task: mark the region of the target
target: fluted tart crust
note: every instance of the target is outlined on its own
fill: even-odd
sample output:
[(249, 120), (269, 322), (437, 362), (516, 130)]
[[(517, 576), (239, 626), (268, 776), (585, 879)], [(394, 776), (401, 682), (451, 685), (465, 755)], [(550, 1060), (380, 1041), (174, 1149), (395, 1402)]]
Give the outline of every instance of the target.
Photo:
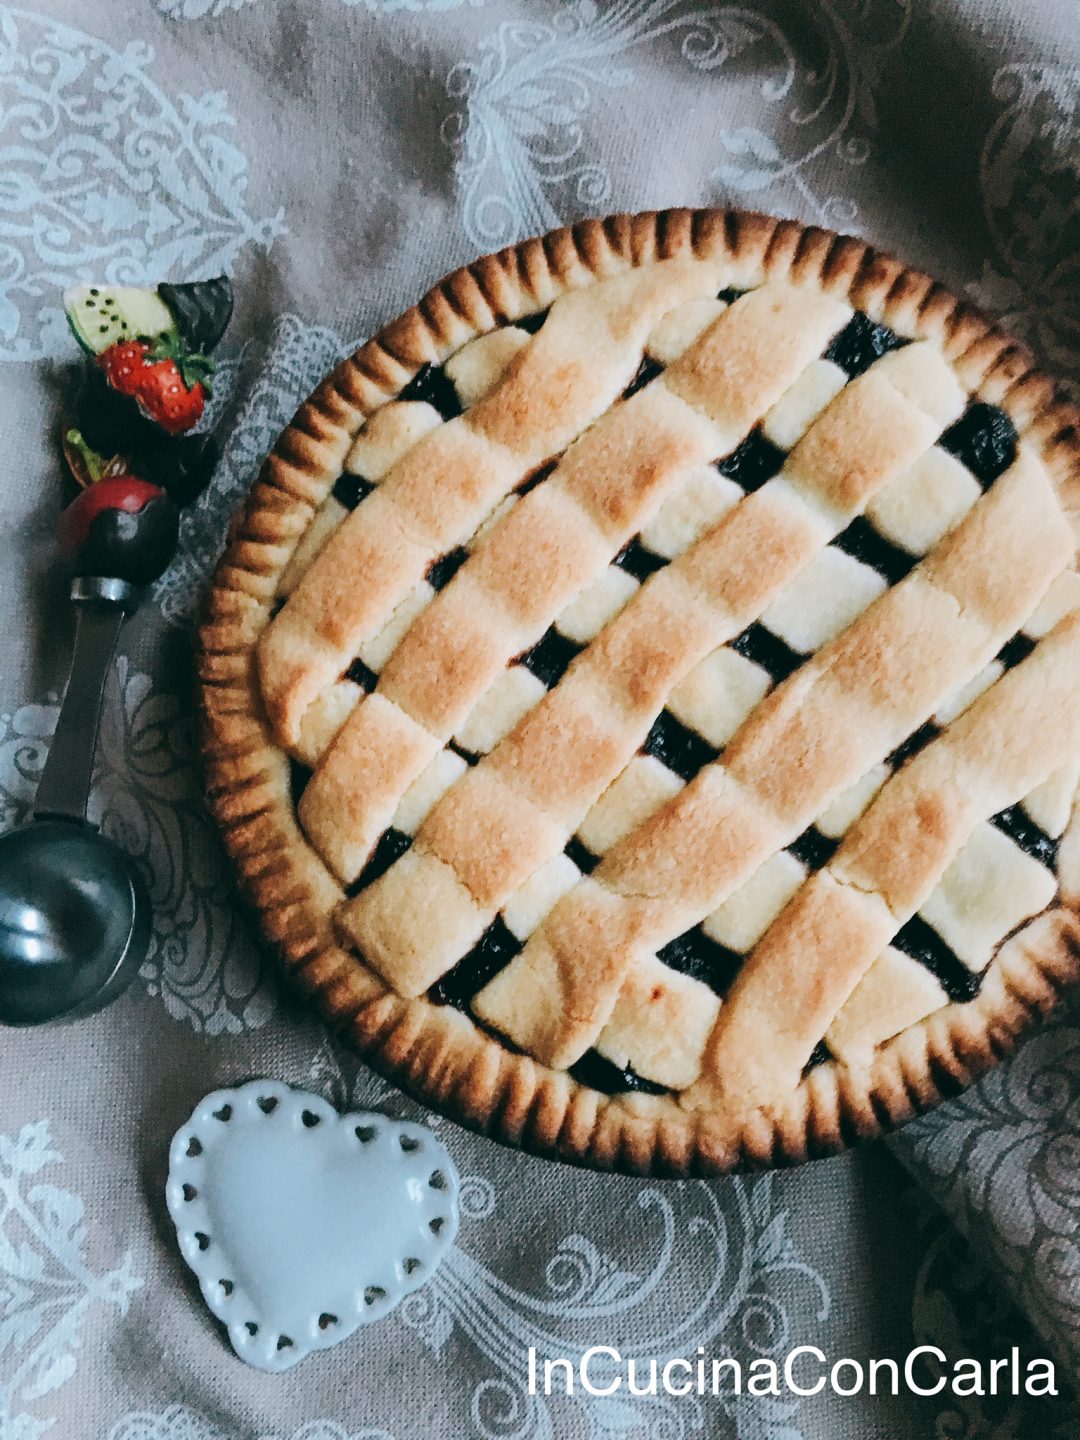
[(333, 371), (283, 433), (234, 525), (210, 592), (198, 656), (205, 764), (212, 809), (264, 927), (296, 982), (372, 1064), (433, 1105), (508, 1142), (601, 1168), (683, 1175), (798, 1161), (892, 1126), (961, 1088), (1011, 1046), (1079, 973), (1080, 583), (1075, 567), (1080, 451), (1077, 413), (1016, 343), (925, 276), (851, 238), (739, 211), (670, 211), (581, 223), (461, 268)]

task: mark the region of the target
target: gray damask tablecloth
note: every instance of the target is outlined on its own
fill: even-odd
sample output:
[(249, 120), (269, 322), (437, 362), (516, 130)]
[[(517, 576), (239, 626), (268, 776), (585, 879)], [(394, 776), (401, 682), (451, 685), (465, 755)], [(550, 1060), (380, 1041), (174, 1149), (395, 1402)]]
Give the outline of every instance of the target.
[(952, 1356), (1002, 1353), (1012, 1342), (1057, 1357), (1064, 1382), (1080, 1363), (1080, 1025), (1067, 1012), (975, 1090), (884, 1144), (792, 1174), (670, 1185), (583, 1175), (509, 1153), (431, 1117), (465, 1176), (460, 1241), (434, 1282), (385, 1321), (280, 1379), (244, 1369), (202, 1308), (172, 1240), (161, 1194), (168, 1137), (208, 1088), (272, 1074), (351, 1105), (420, 1113), (345, 1053), (279, 989), (240, 908), (201, 803), (192, 754), (189, 659), (192, 616), (231, 511), (293, 407), (338, 356), (413, 300), (437, 275), (481, 251), (585, 214), (671, 204), (744, 203), (856, 231), (899, 252), (1006, 317), (1062, 376), (1080, 381), (1080, 13), (1075, 0), (744, 0), (36, 0), (32, 8), (0, 4), (0, 621), (0, 822), (25, 819), (54, 722), (70, 644), (64, 578), (50, 542), (60, 483), (52, 441), (71, 349), (58, 306), (58, 289), (78, 276), (135, 281), (233, 271), (240, 299), (215, 406), (226, 452), (212, 488), (186, 518), (180, 556), (128, 632), (109, 688), (96, 805), (105, 827), (139, 856), (155, 897), (155, 942), (139, 981), (114, 1009), (67, 1032), (5, 1033), (0, 1041), (0, 1440), (392, 1440), (739, 1437), (743, 1440), (1080, 1436), (1072, 1402), (995, 1398), (529, 1399), (524, 1389), (526, 1347), (571, 1356), (597, 1341), (643, 1355), (782, 1355), (797, 1342), (866, 1361), (935, 1341)]

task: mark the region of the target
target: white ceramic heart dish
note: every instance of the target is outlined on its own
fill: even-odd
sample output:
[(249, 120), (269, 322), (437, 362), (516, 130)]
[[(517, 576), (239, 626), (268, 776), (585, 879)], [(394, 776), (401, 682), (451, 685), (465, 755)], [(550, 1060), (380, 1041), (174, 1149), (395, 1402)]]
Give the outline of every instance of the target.
[(235, 1352), (248, 1363), (269, 1371), (285, 1371), (313, 1350), (338, 1344), (360, 1326), (385, 1315), (428, 1279), (453, 1241), (458, 1225), (458, 1176), (448, 1153), (426, 1128), (367, 1113), (338, 1114), (324, 1099), (269, 1080), (207, 1095), (172, 1140), (166, 1197), (184, 1259), (196, 1274), (208, 1307), (226, 1326)]

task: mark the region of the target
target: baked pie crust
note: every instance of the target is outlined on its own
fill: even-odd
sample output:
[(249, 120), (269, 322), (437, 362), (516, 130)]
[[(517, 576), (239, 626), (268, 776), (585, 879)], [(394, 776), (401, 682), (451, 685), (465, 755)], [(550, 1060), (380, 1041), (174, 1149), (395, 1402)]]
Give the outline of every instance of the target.
[(893, 1126), (961, 1088), (1002, 1054), (1079, 972), (1080, 589), (1073, 528), (1080, 501), (1079, 416), (1019, 345), (927, 277), (853, 239), (743, 211), (674, 211), (583, 222), (461, 268), (335, 370), (284, 431), (233, 528), (200, 632), (199, 676), (210, 803), (250, 895), (296, 982), (374, 1065), (431, 1104), (506, 1141), (597, 1167), (680, 1175), (799, 1161)]

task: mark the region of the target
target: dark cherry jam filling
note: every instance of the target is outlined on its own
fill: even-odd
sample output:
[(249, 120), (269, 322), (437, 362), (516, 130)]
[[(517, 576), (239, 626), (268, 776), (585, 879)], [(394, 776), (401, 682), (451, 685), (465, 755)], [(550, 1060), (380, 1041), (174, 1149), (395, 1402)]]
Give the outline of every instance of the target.
[(642, 359), (634, 377), (623, 393), (623, 398), (628, 399), (642, 389), (662, 372), (664, 367), (659, 363), (646, 355)]
[[(1014, 462), (1017, 446), (1016, 427), (1000, 407), (976, 400), (938, 442), (970, 470), (984, 490)], [(473, 948), (427, 992), (432, 1002), (467, 1010), (470, 1000), (522, 950), (522, 944), (498, 915)], [(699, 924), (657, 951), (663, 963), (726, 996), (746, 958), (709, 937)], [(916, 914), (898, 932), (891, 943), (935, 974), (952, 1001), (968, 1001), (979, 992), (980, 977), (970, 972), (936, 930)], [(719, 751), (664, 709), (653, 723), (642, 749), (689, 782)], [(909, 342), (858, 311), (827, 347), (824, 355), (854, 379), (887, 353)], [(892, 585), (905, 577), (918, 560), (885, 538), (863, 517), (857, 518), (831, 543), (877, 571)], [(780, 471), (787, 455), (755, 428), (716, 468), (750, 493)], [(666, 1088), (589, 1050), (569, 1071), (580, 1083), (603, 1093), (667, 1094)], [(780, 683), (807, 659), (761, 623), (753, 623), (731, 645)], [(1023, 851), (1053, 871), (1059, 846), (1017, 804), (992, 817), (991, 822)], [(549, 687), (556, 685), (583, 646), (552, 628), (518, 660)], [(424, 364), (398, 398), (429, 403), (447, 420), (463, 413), (460, 399), (441, 365)], [(384, 832), (348, 893), (356, 895), (384, 874), (412, 845), (411, 837), (391, 827)], [(787, 848), (812, 871), (830, 861), (838, 844), (812, 825)], [(641, 583), (668, 562), (634, 538), (613, 561)], [(342, 474), (332, 490), (338, 502), (351, 511), (376, 487), (361, 475)], [(941, 733), (933, 721), (926, 721), (887, 758), (896, 769)], [(468, 556), (459, 546), (432, 563), (426, 579), (437, 591), (447, 585)], [(1031, 638), (1018, 633), (1001, 650), (998, 657), (1007, 669), (1022, 661), (1035, 646)], [(600, 860), (575, 836), (565, 845), (565, 852), (583, 874), (589, 874)], [(629, 398), (662, 373), (664, 367), (646, 355), (623, 396)], [(296, 806), (313, 771), (299, 761), (290, 760), (290, 792)], [(376, 688), (378, 676), (357, 657), (344, 674), (368, 692)], [(518, 489), (522, 495), (549, 476), (557, 461), (539, 466)], [(536, 335), (548, 316), (547, 309), (512, 323)], [(809, 1058), (804, 1074), (833, 1057), (822, 1040)], [(729, 304), (746, 292), (731, 287), (718, 293)], [(479, 757), (452, 743), (449, 747), (473, 765)]]
[(378, 676), (357, 656), (344, 673), (344, 677), (360, 686), (363, 690), (370, 692), (374, 690), (378, 681)]
[(615, 558), (613, 563), (623, 569), (641, 583), (658, 570), (664, 567), (668, 562), (665, 558), (647, 549), (635, 536)]
[(572, 836), (564, 848), (564, 852), (583, 874), (590, 874), (599, 862), (599, 857), (586, 847), (576, 836)]
[(905, 578), (917, 562), (917, 558), (883, 537), (867, 519), (859, 516), (830, 543), (854, 559), (875, 569), (892, 585)]
[(991, 817), (991, 823), (1023, 851), (1051, 871), (1056, 873), (1059, 842), (1046, 834), (1019, 805), (1014, 805)]
[(804, 1077), (812, 1070), (828, 1062), (834, 1057), (823, 1039), (814, 1048), (802, 1072)]
[(535, 334), (541, 329), (549, 314), (549, 309), (545, 309), (509, 322), (514, 326), (525, 331), (530, 334)]
[(527, 494), (550, 476), (557, 466), (559, 460), (553, 459), (540, 465), (529, 474), (525, 478), (518, 486), (515, 492), (519, 497)]
[(361, 873), (346, 890), (349, 897), (357, 895), (379, 878), (411, 847), (412, 837), (391, 827), (386, 830), (380, 838)]
[(742, 296), (746, 291), (733, 287), (728, 287), (718, 292), (717, 298), (726, 304), (731, 304)]
[(928, 720), (910, 735), (892, 752), (886, 758), (886, 763), (895, 770), (923, 749), (941, 733), (941, 728), (932, 720)]
[(569, 1074), (582, 1085), (605, 1094), (632, 1092), (657, 1095), (668, 1093), (666, 1088), (642, 1077), (630, 1067), (621, 1068), (605, 1058), (597, 1050), (588, 1050), (579, 1061), (569, 1068)]
[(755, 429), (727, 456), (716, 462), (716, 467), (722, 474), (731, 479), (748, 493), (757, 489), (781, 469), (787, 454), (766, 438), (759, 429)]
[(535, 647), (518, 657), (518, 662), (526, 667), (550, 689), (557, 684), (572, 661), (586, 647), (562, 635), (553, 627), (548, 629)]
[(295, 759), (290, 757), (289, 764), (290, 792), (291, 800), (294, 808), (298, 805), (301, 797), (314, 772), (312, 768)]
[(824, 358), (836, 364), (852, 378), (862, 374), (877, 360), (890, 351), (900, 348), (908, 343), (887, 326), (873, 321), (862, 312), (856, 312), (848, 323), (834, 337), (824, 353)]
[(658, 951), (658, 957), (673, 970), (702, 982), (723, 998), (728, 992), (738, 972), (744, 963), (745, 957), (709, 937), (699, 924), (672, 940)]
[(812, 872), (822, 868), (831, 860), (839, 845), (839, 841), (826, 836), (816, 826), (811, 825), (787, 847), (789, 852)]
[(1018, 438), (1014, 423), (1000, 407), (976, 400), (955, 423), (941, 436), (939, 444), (963, 463), (972, 473), (983, 489), (987, 489), (1015, 460)]
[(468, 558), (468, 550), (459, 546), (439, 557), (428, 569), (425, 578), (436, 592), (446, 586)]
[(421, 401), (432, 405), (447, 421), (463, 413), (457, 392), (442, 366), (425, 363), (399, 395), (399, 399), (405, 401)]
[(497, 916), (474, 947), (429, 989), (428, 997), (433, 1003), (466, 1009), (470, 1000), (521, 951), (522, 944), (507, 927), (501, 916)]
[(1028, 636), (1022, 633), (1017, 633), (1002, 648), (996, 657), (1006, 669), (1010, 669), (1024, 660), (1034, 650), (1036, 642)]
[(787, 678), (804, 663), (807, 657), (791, 648), (779, 637), (759, 622), (754, 622), (731, 642), (731, 647), (738, 653), (767, 671), (777, 683)]
[(359, 475), (345, 473), (340, 476), (333, 488), (333, 497), (348, 510), (354, 510), (360, 503), (375, 487), (373, 483)]
[(921, 916), (915, 915), (897, 933), (891, 942), (894, 947), (925, 966), (940, 982), (951, 1000), (963, 1002), (974, 998), (980, 987), (980, 977), (967, 969), (944, 939)]
[(470, 766), (475, 766), (478, 762), (480, 757), (478, 753), (466, 749), (455, 741), (451, 740), (447, 744), (446, 748), (456, 754)]
[(701, 768), (717, 758), (719, 751), (695, 732), (682, 724), (670, 711), (662, 710), (653, 723), (642, 747), (645, 754), (653, 756), (686, 781), (692, 780)]

